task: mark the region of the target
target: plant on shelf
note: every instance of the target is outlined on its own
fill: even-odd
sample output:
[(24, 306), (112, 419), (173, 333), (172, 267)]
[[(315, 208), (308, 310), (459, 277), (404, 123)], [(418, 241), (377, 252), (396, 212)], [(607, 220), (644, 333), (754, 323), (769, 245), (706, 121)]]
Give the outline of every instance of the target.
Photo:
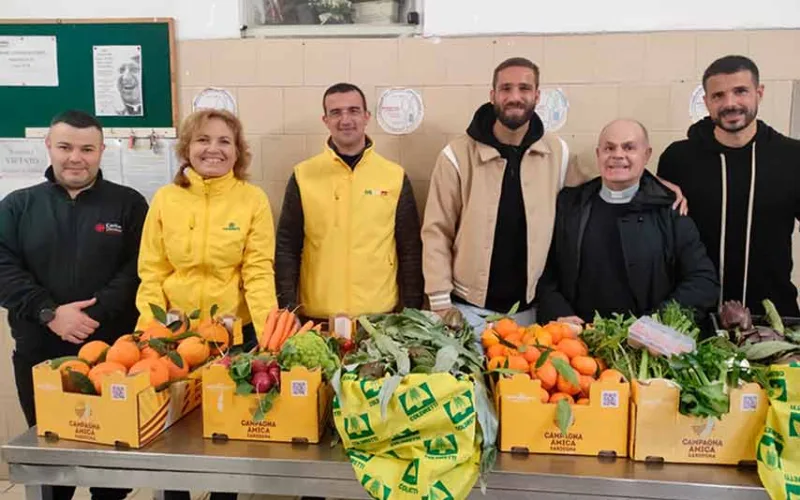
[(309, 6), (315, 10), (321, 24), (348, 24), (353, 22), (353, 6), (351, 0), (309, 0)]

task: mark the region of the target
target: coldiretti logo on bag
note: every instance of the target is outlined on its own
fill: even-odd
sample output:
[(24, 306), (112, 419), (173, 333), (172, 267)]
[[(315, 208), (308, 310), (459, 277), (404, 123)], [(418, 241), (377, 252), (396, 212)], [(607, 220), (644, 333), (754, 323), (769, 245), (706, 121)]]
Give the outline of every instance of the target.
[(361, 444), (377, 441), (378, 438), (373, 430), (370, 422), (368, 413), (357, 415), (351, 415), (345, 418), (344, 423), (345, 431), (350, 439)]
[(795, 405), (791, 405), (790, 409), (789, 422), (789, 437), (793, 437), (795, 438), (800, 437), (800, 406)]
[(456, 438), (454, 434), (449, 434), (445, 436), (440, 436), (429, 440), (425, 440), (424, 443), (426, 454), (429, 458), (438, 459), (451, 459), (455, 460), (458, 454), (458, 446)]
[(757, 454), (757, 461), (763, 463), (767, 468), (772, 470), (781, 468), (781, 455), (784, 447), (783, 438), (776, 430), (766, 427), (758, 445)]
[(341, 409), (338, 396), (334, 395), (332, 403), (332, 411), (334, 416), (340, 416), (341, 414)]
[(366, 465), (373, 457), (373, 455), (359, 452), (351, 449), (348, 453), (349, 458), (351, 459), (351, 463), (356, 467), (363, 469)]
[(423, 383), (418, 386), (410, 388), (409, 390), (399, 396), (399, 400), (405, 413), (412, 422), (428, 413), (438, 406), (438, 404), (427, 383)]
[(392, 490), (377, 478), (374, 478), (368, 474), (365, 474), (362, 479), (361, 484), (372, 497), (378, 500), (388, 500)]
[(419, 463), (419, 459), (413, 459), (409, 464), (401, 479), (401, 481), (398, 486), (398, 489), (409, 494), (417, 495), (419, 492), (417, 487), (418, 483)]
[(471, 391), (465, 391), (464, 393), (455, 397), (450, 401), (444, 404), (445, 411), (457, 430), (463, 430), (473, 423), (475, 415)]
[(800, 500), (800, 477), (792, 474), (785, 474), (784, 476), (785, 484), (786, 500)]
[(427, 500), (454, 500), (454, 497), (441, 481), (437, 481), (431, 488), (428, 496), (422, 498), (427, 498)]
[(372, 380), (361, 380), (360, 387), (365, 399), (369, 402), (370, 406), (374, 406), (379, 404), (378, 396), (379, 396), (382, 387), (382, 383), (380, 381)]
[(407, 427), (405, 430), (396, 435), (392, 437), (391, 442), (391, 446), (397, 446), (403, 444), (409, 443), (420, 439), (420, 431), (415, 431)]
[(769, 372), (770, 380), (769, 379), (770, 388), (770, 398), (777, 401), (786, 402), (788, 396), (785, 375), (781, 372), (774, 372)]

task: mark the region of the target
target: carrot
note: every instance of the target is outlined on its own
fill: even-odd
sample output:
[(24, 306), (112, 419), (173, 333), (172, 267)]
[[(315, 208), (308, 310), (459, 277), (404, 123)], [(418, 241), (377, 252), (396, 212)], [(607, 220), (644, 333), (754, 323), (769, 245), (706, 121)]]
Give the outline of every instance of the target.
[(314, 324), (314, 322), (310, 320), (309, 320), (297, 331), (289, 335), (289, 337), (293, 337), (292, 336), (301, 334), (309, 331), (313, 328)]
[(288, 314), (290, 315), (286, 326), (278, 342), (277, 348), (280, 349), (283, 345), (286, 340), (293, 332), (297, 330), (297, 317), (292, 311)]
[(278, 316), (278, 310), (277, 306), (273, 307), (268, 316), (265, 323), (264, 329), (261, 336), (261, 341), (259, 342), (259, 346), (261, 350), (265, 350), (267, 348), (270, 339), (274, 332)]
[(282, 333), (286, 328), (289, 318), (292, 313), (287, 309), (281, 310), (281, 312), (277, 321), (277, 324), (274, 331), (269, 340), (267, 347), (269, 351), (276, 351), (280, 343)]

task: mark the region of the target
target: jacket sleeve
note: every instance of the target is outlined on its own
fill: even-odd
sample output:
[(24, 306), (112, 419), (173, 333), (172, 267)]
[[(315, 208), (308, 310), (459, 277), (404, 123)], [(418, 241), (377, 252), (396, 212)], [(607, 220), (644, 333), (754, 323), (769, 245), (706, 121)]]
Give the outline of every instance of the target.
[(129, 311), (134, 305), (138, 286), (140, 281), (137, 270), (137, 262), (143, 227), (148, 208), (145, 198), (136, 191), (131, 195), (134, 197), (126, 218), (125, 251), (122, 265), (112, 279), (102, 289), (95, 293), (96, 303), (85, 310), (87, 314), (100, 323), (114, 319), (122, 313)]
[(245, 297), (257, 336), (260, 337), (269, 311), (277, 305), (275, 286), (274, 261), (275, 247), (274, 226), (271, 210), (267, 196), (262, 192), (251, 226), (247, 239), (243, 255), (242, 276)]
[(275, 272), (278, 304), (282, 308), (289, 308), (294, 309), (298, 303), (298, 288), (304, 239), (304, 217), (299, 188), (296, 178), (293, 174), (289, 180), (286, 187), (276, 237), (275, 266)]
[(713, 308), (719, 297), (719, 281), (713, 264), (707, 254), (695, 224), (691, 218), (673, 213), (674, 223), (677, 279), (676, 280), (676, 287), (668, 299), (673, 299), (683, 306), (693, 308), (703, 313)]
[(422, 266), (425, 285), (425, 292), (428, 296), (431, 309), (437, 310), (451, 307), (450, 295), (453, 289), (452, 281), (454, 260), (453, 247), (459, 224), (462, 205), (459, 170), (442, 151), (432, 172), (421, 235), (423, 247)]
[(136, 296), (136, 304), (139, 314), (139, 318), (136, 329), (143, 330), (152, 319), (153, 315), (150, 308), (150, 304), (157, 305), (165, 310), (169, 308), (163, 290), (163, 282), (175, 271), (168, 259), (164, 245), (164, 236), (161, 218), (162, 200), (164, 191), (158, 191), (154, 197), (145, 219), (139, 251), (138, 268), (140, 283)]
[(423, 306), (424, 294), (424, 286), (422, 272), (422, 245), (420, 233), (420, 220), (412, 187), (408, 177), (404, 175), (403, 183), (396, 211), (395, 236), (398, 259), (398, 278), (402, 299), (402, 306), (419, 309)]
[(557, 213), (552, 240), (544, 270), (537, 284), (537, 289), (536, 296), (539, 302), (537, 313), (537, 321), (543, 324), (561, 317), (573, 316), (575, 313), (573, 308), (561, 291), (560, 286), (561, 281), (560, 276), (557, 242), (556, 236), (560, 218)]
[(50, 296), (49, 292), (38, 283), (35, 278), (25, 267), (22, 257), (22, 243), (19, 238), (19, 222), (22, 210), (20, 200), (21, 194), (9, 194), (0, 203), (0, 306), (9, 309), (11, 314), (31, 321), (38, 322), (38, 312), (45, 307), (55, 308), (57, 305)]

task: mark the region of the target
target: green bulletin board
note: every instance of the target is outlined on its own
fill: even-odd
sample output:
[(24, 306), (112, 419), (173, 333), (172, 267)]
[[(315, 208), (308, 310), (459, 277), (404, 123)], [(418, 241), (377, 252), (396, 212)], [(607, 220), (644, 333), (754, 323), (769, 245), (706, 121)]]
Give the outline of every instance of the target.
[(58, 87), (0, 86), (0, 102), (3, 112), (0, 122), (0, 137), (13, 138), (25, 137), (25, 127), (47, 128), (53, 116), (67, 109), (79, 109), (95, 114), (93, 60), (93, 45), (141, 45), (141, 65), (143, 116), (103, 116), (98, 118), (105, 128), (175, 128), (178, 118), (177, 105), (174, 25), (172, 19), (149, 18), (145, 19), (132, 18), (127, 19), (79, 20), (0, 20), (0, 36), (55, 36), (57, 45)]

